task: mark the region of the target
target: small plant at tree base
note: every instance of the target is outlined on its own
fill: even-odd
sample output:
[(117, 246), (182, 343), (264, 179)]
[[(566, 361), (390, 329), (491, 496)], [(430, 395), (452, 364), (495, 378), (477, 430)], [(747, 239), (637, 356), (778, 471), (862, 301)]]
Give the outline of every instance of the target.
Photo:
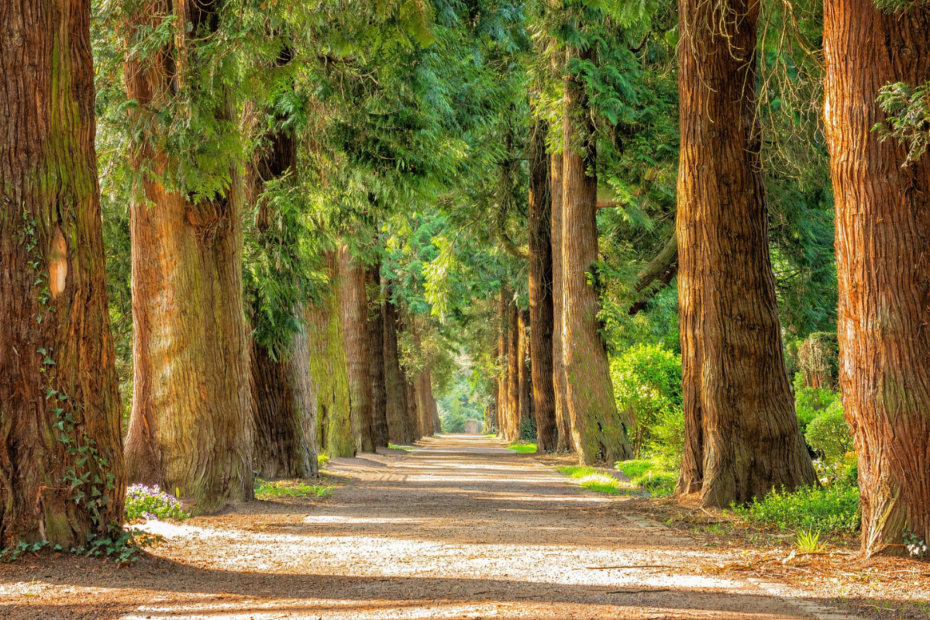
[(255, 495), (260, 499), (283, 497), (327, 497), (331, 495), (331, 489), (325, 486), (311, 485), (295, 482), (282, 481), (272, 482), (266, 481), (256, 478), (255, 485)]
[(774, 490), (761, 500), (758, 499), (745, 506), (734, 506), (732, 510), (752, 524), (766, 526), (773, 526), (783, 531), (817, 530), (821, 532), (840, 533), (851, 533), (859, 529), (860, 521), (860, 504), (858, 487), (835, 484), (829, 487), (806, 487), (793, 492)]
[(820, 532), (810, 529), (798, 531), (796, 539), (796, 545), (799, 551), (803, 553), (817, 553), (823, 550), (825, 545), (820, 540)]
[(910, 556), (920, 559), (927, 557), (929, 548), (926, 542), (908, 529), (905, 529), (903, 536), (904, 545)]
[(510, 445), (507, 448), (521, 454), (533, 454), (537, 452), (537, 445), (534, 443), (520, 441)]
[(189, 516), (184, 510), (179, 500), (174, 496), (160, 490), (158, 484), (152, 487), (136, 484), (127, 488), (125, 510), (126, 519), (130, 521), (137, 519), (169, 519), (183, 520)]
[(321, 469), (327, 466), (330, 462), (330, 457), (322, 454), (317, 456), (318, 463), (318, 467)]

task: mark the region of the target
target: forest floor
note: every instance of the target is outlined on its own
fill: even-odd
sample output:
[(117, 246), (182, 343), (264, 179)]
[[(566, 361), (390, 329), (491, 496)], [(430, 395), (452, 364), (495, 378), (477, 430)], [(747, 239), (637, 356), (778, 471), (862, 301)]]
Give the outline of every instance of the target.
[(481, 436), (452, 435), (426, 439), (410, 451), (389, 450), (355, 459), (334, 459), (323, 480), (336, 486), (331, 498), (279, 498), (232, 506), (223, 514), (177, 522), (149, 522), (143, 527), (165, 539), (129, 567), (61, 554), (43, 553), (0, 566), (0, 618), (125, 620), (420, 619), (568, 619), (621, 618), (633, 620), (859, 618), (930, 618), (926, 605), (930, 567), (916, 563), (862, 564), (852, 553), (837, 549), (812, 557), (792, 555), (790, 542), (747, 541), (718, 527), (720, 517), (663, 501), (584, 492), (553, 469), (568, 458), (514, 454), (501, 442)]

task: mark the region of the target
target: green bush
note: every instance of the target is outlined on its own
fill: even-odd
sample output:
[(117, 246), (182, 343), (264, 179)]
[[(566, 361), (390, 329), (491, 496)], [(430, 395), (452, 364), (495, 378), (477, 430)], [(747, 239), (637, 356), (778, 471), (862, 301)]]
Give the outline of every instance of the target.
[(830, 406), (811, 421), (805, 431), (805, 438), (807, 442), (821, 457), (822, 465), (832, 477), (838, 476), (843, 470), (847, 460), (846, 455), (853, 451), (853, 439), (849, 428), (845, 420), (843, 408), (840, 402), (836, 399)]
[(859, 492), (856, 487), (843, 484), (837, 484), (827, 487), (805, 487), (793, 493), (775, 490), (761, 500), (754, 501), (746, 506), (734, 506), (734, 511), (752, 524), (777, 528), (783, 531), (816, 531), (824, 533), (850, 533), (858, 530), (860, 523), (859, 509), (860, 505)]
[(670, 472), (676, 472), (680, 465), (683, 453), (685, 433), (685, 421), (683, 409), (680, 405), (662, 410), (657, 416), (652, 428), (652, 436), (647, 444), (648, 453), (660, 463), (662, 468)]
[(650, 344), (638, 344), (611, 360), (611, 375), (618, 411), (629, 420), (630, 442), (637, 456), (641, 455), (644, 448), (657, 441), (657, 424), (667, 424), (670, 420), (667, 416), (672, 415), (674, 420), (682, 406), (681, 387), (681, 357), (660, 345)]
[(803, 376), (799, 373), (795, 375), (794, 383), (795, 403), (798, 421), (803, 432), (811, 421), (832, 405), (839, 402), (839, 394), (830, 389), (811, 388), (804, 385)]

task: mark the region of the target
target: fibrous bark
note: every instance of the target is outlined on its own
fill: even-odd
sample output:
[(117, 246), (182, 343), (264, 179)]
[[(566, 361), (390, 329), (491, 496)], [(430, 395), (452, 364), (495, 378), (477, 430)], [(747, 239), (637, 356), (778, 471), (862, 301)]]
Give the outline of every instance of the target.
[(311, 380), (309, 341), (308, 333), (303, 329), (292, 340), (289, 355), (284, 359), (272, 359), (267, 350), (253, 340), (251, 348), (251, 385), (253, 418), (255, 426), (255, 437), (253, 459), (255, 470), (264, 478), (306, 478), (318, 473), (317, 448), (317, 385)]
[(336, 252), (326, 254), (326, 261), (330, 287), (325, 291), (318, 305), (307, 305), (306, 312), (310, 378), (314, 387), (318, 411), (317, 426), (318, 445), (320, 452), (330, 457), (350, 457), (356, 454), (354, 437), (352, 429), (349, 399), (348, 376), (341, 314), (340, 293)]
[(791, 489), (817, 481), (800, 433), (784, 363), (773, 276), (769, 254), (765, 192), (759, 162), (758, 134), (755, 130), (756, 30), (759, 2), (740, 0), (725, 5), (691, 0), (680, 0), (679, 76), (681, 137), (677, 222), (684, 406), (686, 422), (685, 450), (677, 492), (699, 493), (703, 504), (722, 507), (762, 497), (774, 488)]
[(507, 289), (503, 288), (498, 293), (498, 340), (497, 353), (498, 371), (496, 379), (496, 413), (497, 435), (502, 438), (506, 438), (507, 428), (507, 422), (509, 418), (509, 394), (508, 387), (509, 357), (508, 350), (509, 346), (508, 329), (509, 316), (508, 309)]
[(553, 376), (553, 271), (552, 260), (550, 159), (546, 151), (547, 124), (538, 120), (532, 130), (530, 150), (529, 233), (529, 303), (531, 339), (531, 363), (533, 402), (537, 431), (537, 449), (541, 452), (549, 452), (557, 448), (557, 433)]
[(557, 450), (561, 452), (574, 450), (570, 416), (567, 400), (567, 392), (564, 367), (563, 338), (563, 273), (562, 228), (563, 154), (554, 152), (550, 157), (551, 219), (552, 271), (553, 329), (552, 339), (554, 410), (557, 428)]
[[(135, 146), (131, 164), (143, 174), (144, 199), (131, 204), (134, 384), (132, 411), (125, 447), (128, 478), (133, 482), (156, 483), (180, 493), (195, 513), (218, 511), (228, 502), (253, 498), (252, 465), (253, 427), (250, 408), (248, 342), (243, 313), (242, 270), (243, 184), (238, 165), (230, 165), (230, 183), (221, 196), (194, 199), (163, 184), (161, 178), (173, 168), (167, 154), (158, 150), (156, 143), (143, 135)], [(162, 52), (126, 64), (127, 95), (138, 103), (137, 115), (173, 96), (176, 76), (164, 66), (183, 58), (189, 45), (197, 45), (197, 28), (217, 28), (219, 4), (203, 5), (178, 1), (175, 5), (158, 1), (139, 14), (138, 28), (148, 27), (152, 21), (177, 13), (184, 28)], [(218, 120), (227, 121), (235, 117), (230, 96), (222, 92), (215, 112)]]
[(384, 339), (384, 325), (382, 313), (382, 299), (380, 279), (380, 264), (369, 267), (366, 273), (366, 286), (368, 294), (368, 331), (369, 335), (372, 407), (372, 437), (375, 447), (387, 447), (389, 442), (386, 402)]
[(507, 373), (506, 377), (507, 403), (507, 416), (505, 420), (505, 431), (504, 438), (510, 441), (515, 441), (519, 436), (520, 417), (521, 413), (520, 402), (520, 360), (519, 311), (515, 302), (511, 299), (507, 306)]
[(827, 0), (824, 9), (824, 36), (826, 61), (825, 116), (836, 208), (836, 241), (839, 294), (838, 335), (840, 350), (840, 380), (846, 417), (854, 433), (862, 503), (862, 550), (867, 554), (907, 554), (902, 535), (908, 530), (916, 540), (930, 541), (930, 336), (930, 269), (926, 256), (930, 231), (930, 156), (924, 154), (918, 161), (902, 169), (908, 149), (890, 140), (880, 142), (872, 127), (885, 119), (875, 100), (881, 86), (901, 82), (913, 88), (930, 82), (930, 7), (922, 2), (892, 14), (880, 11), (868, 0)]
[(348, 373), (351, 417), (357, 452), (374, 453), (374, 445), (372, 435), (372, 393), (368, 325), (368, 308), (365, 284), (365, 269), (354, 260), (347, 245), (343, 245), (339, 253), (340, 297), (345, 343), (345, 351)]
[(95, 154), (94, 75), (90, 50), (90, 0), (21, 1), (0, 6), (0, 161), (0, 550), (22, 542), (46, 541), (66, 547), (84, 545), (90, 533), (102, 539), (121, 527), (125, 481), (120, 442), (120, 402), (107, 304), (100, 205)]
[(397, 309), (389, 295), (382, 307), (383, 321), (383, 338), (386, 400), (385, 407), (389, 441), (398, 444), (405, 444), (411, 442), (415, 439), (413, 431), (408, 423), (407, 412), (406, 378), (399, 362), (398, 338), (397, 334), (399, 319)]
[(517, 330), (518, 340), (517, 358), (518, 368), (518, 389), (519, 415), (516, 421), (516, 439), (530, 439), (532, 436), (524, 436), (531, 428), (530, 421), (534, 415), (534, 406), (530, 379), (531, 371), (527, 363), (530, 349), (529, 324), (529, 311), (520, 310), (518, 314)]
[[(598, 256), (598, 235), (596, 217), (597, 180), (594, 174), (596, 158), (596, 139), (583, 84), (577, 76), (568, 76), (566, 80), (565, 101), (562, 212), (562, 343), (567, 403), (572, 426), (573, 442), (581, 463), (612, 462), (633, 457), (614, 399), (605, 345), (600, 335), (598, 322), (599, 300), (590, 280), (592, 268)], [(581, 61), (594, 61), (593, 49), (579, 53)]]

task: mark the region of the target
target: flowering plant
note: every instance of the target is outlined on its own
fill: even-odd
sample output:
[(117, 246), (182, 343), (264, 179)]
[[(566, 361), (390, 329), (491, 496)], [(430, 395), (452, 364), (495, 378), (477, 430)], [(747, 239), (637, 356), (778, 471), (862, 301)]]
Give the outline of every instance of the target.
[(125, 516), (127, 520), (144, 519), (163, 519), (167, 518), (182, 520), (189, 516), (183, 509), (182, 505), (176, 497), (160, 490), (158, 484), (151, 487), (140, 484), (136, 484), (127, 488), (125, 508)]

